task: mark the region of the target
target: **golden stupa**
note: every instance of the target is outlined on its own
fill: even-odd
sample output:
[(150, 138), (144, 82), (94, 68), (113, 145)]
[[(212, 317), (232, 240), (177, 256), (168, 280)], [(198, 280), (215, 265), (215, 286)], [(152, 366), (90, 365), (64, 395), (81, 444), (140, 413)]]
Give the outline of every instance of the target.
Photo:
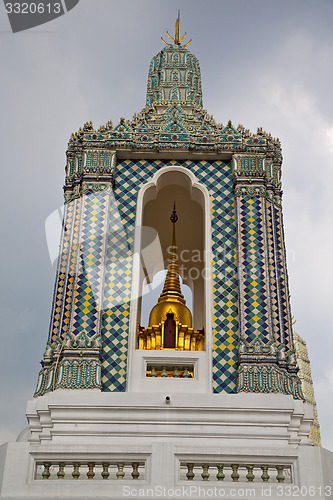
[(167, 314), (173, 314), (175, 320), (188, 327), (192, 327), (192, 316), (191, 311), (187, 308), (185, 299), (181, 291), (176, 243), (175, 232), (175, 226), (178, 219), (174, 204), (174, 208), (170, 219), (173, 225), (172, 236), (172, 240), (171, 253), (169, 261), (168, 269), (163, 289), (157, 303), (152, 310), (149, 317), (149, 326), (153, 326), (167, 319)]
[(186, 304), (184, 297), (181, 291), (177, 252), (176, 242), (175, 225), (178, 219), (175, 204), (170, 219), (173, 225), (172, 234), (172, 244), (167, 273), (163, 289), (157, 303), (150, 312), (148, 328), (138, 327), (138, 349), (165, 349), (188, 350), (204, 350), (204, 330), (195, 331), (192, 327), (192, 315)]

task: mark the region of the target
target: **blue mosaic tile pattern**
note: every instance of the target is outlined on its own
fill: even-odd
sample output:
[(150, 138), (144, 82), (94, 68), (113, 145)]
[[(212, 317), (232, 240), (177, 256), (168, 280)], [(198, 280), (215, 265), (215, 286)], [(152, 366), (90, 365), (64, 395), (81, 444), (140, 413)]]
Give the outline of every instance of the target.
[(74, 204), (72, 203), (65, 206), (63, 219), (64, 221), (62, 229), (61, 242), (59, 252), (59, 257), (54, 292), (53, 302), (50, 325), (49, 338), (50, 342), (54, 342), (58, 336), (61, 329), (61, 319), (63, 312), (65, 301), (63, 300), (66, 277), (67, 277), (67, 266), (69, 258), (69, 252), (71, 235), (73, 230), (72, 225), (74, 219), (73, 212)]
[(275, 234), (272, 215), (273, 213), (273, 206), (270, 202), (266, 202), (267, 209), (266, 210), (267, 245), (268, 253), (268, 267), (270, 286), (271, 307), (271, 311), (273, 330), (274, 339), (280, 342), (280, 328), (279, 307), (278, 294), (277, 283), (277, 279), (275, 247), (275, 241), (274, 234)]
[(275, 264), (277, 271), (277, 277), (278, 291), (280, 298), (280, 320), (281, 342), (291, 349), (293, 348), (290, 333), (290, 326), (291, 322), (289, 304), (289, 290), (287, 278), (286, 260), (282, 228), (282, 215), (281, 210), (273, 206), (273, 218), (275, 229)]
[(99, 304), (101, 297), (102, 282), (103, 278), (104, 242), (106, 234), (106, 223), (107, 219), (106, 214), (108, 207), (110, 194), (105, 191), (101, 191), (96, 193), (88, 193), (83, 197), (84, 207), (82, 212), (79, 255), (79, 261), (78, 272), (75, 289), (75, 297), (72, 317), (71, 330), (74, 335), (83, 333), (88, 336), (93, 336), (98, 332), (99, 326), (99, 317), (100, 311)]
[[(102, 390), (124, 391), (126, 386), (126, 377), (129, 319), (130, 300), (131, 290), (132, 256), (133, 252), (132, 243), (128, 236), (126, 220), (122, 219), (117, 201), (113, 197), (110, 206), (105, 274), (102, 321), (102, 351), (103, 355), (102, 372)], [(128, 204), (129, 210), (132, 210), (132, 205)], [(125, 195), (127, 200), (129, 195)]]
[(102, 326), (102, 353), (103, 357), (102, 370), (102, 391), (126, 391), (128, 343), (132, 268), (133, 242), (133, 231), (135, 223), (137, 195), (141, 185), (149, 180), (160, 166), (165, 164), (159, 161), (153, 162), (142, 160), (133, 161), (125, 160), (117, 165), (116, 186), (114, 190), (115, 200), (111, 203), (110, 210), (106, 265)]
[(236, 218), (233, 188), (231, 163), (201, 161), (203, 162), (184, 162), (186, 166), (195, 174), (199, 182), (205, 185), (211, 194), (212, 204), (212, 245), (214, 273), (213, 278), (213, 336), (214, 340), (213, 363), (213, 391), (217, 393), (222, 392), (233, 393), (236, 389), (236, 366), (238, 354), (239, 332), (238, 303), (237, 263), (236, 252)]
[(122, 392), (126, 390), (127, 368), (128, 337), (129, 327), (129, 302), (122, 304), (116, 305), (107, 310), (103, 310), (102, 321), (102, 351), (103, 355), (102, 374), (102, 391), (111, 391)]
[(69, 324), (72, 302), (72, 297), (77, 265), (77, 256), (78, 242), (80, 223), (80, 215), (82, 200), (75, 200), (65, 206), (63, 226), (58, 267), (53, 302), (53, 307), (51, 317), (49, 340), (54, 343), (59, 336), (62, 340)]
[(242, 336), (246, 342), (251, 342), (257, 338), (261, 340), (265, 343), (269, 342), (269, 316), (267, 286), (266, 272), (265, 265), (266, 261), (265, 254), (265, 240), (263, 216), (263, 210), (264, 198), (257, 196), (251, 198), (247, 196), (243, 196), (239, 198), (239, 222), (240, 244), (239, 248), (241, 273), (241, 281), (243, 285), (243, 313), (244, 329)]

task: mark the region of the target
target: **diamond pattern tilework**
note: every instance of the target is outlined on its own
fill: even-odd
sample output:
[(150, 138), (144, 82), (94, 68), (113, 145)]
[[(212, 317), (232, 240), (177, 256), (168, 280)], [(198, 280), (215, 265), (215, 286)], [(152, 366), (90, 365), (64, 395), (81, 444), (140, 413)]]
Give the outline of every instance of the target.
[(129, 302), (126, 303), (113, 306), (111, 309), (103, 311), (102, 322), (103, 326), (102, 335), (102, 350), (103, 354), (102, 377), (102, 391), (115, 391), (120, 392), (125, 391), (126, 385), (128, 340), (129, 318)]
[(83, 197), (84, 205), (82, 213), (81, 226), (79, 262), (72, 319), (71, 330), (74, 335), (84, 333), (88, 336), (92, 336), (98, 331), (99, 315), (99, 303), (101, 296), (102, 279), (104, 275), (104, 244), (106, 233), (107, 209), (108, 209), (110, 194), (106, 191), (101, 191), (96, 193), (88, 193)]
[(53, 302), (51, 316), (49, 338), (52, 342), (57, 338), (60, 328), (60, 321), (64, 304), (63, 295), (64, 297), (64, 288), (66, 276), (68, 258), (69, 256), (70, 239), (72, 231), (73, 211), (73, 204), (68, 204), (64, 210), (64, 220), (60, 242), (61, 242), (58, 261), (57, 275), (55, 285)]
[(242, 334), (245, 341), (250, 342), (257, 338), (261, 340), (266, 344), (269, 340), (268, 300), (267, 293), (267, 286), (265, 268), (265, 248), (263, 220), (263, 198), (257, 196), (252, 198), (246, 196), (240, 197), (239, 214), (240, 240), (240, 263), (242, 276), (243, 290), (244, 322), (244, 331)]
[(110, 206), (109, 227), (108, 234), (106, 266), (103, 305), (102, 328), (102, 350), (103, 354), (102, 375), (102, 390), (124, 391), (126, 386), (127, 349), (129, 321), (129, 312), (131, 285), (132, 249), (115, 200)]
[(267, 214), (266, 218), (267, 236), (268, 260), (269, 269), (270, 289), (271, 302), (272, 318), (274, 337), (276, 340), (280, 341), (280, 328), (279, 309), (276, 271), (275, 260), (274, 232), (272, 216), (273, 208), (272, 204), (266, 201), (267, 211), (266, 209)]
[(186, 165), (207, 188), (211, 194), (212, 200), (212, 241), (213, 263), (213, 328), (214, 344), (213, 359), (213, 391), (217, 393), (222, 392), (234, 393), (236, 388), (236, 366), (238, 354), (239, 330), (238, 305), (237, 262), (236, 251), (236, 221), (231, 164), (219, 161), (215, 162), (201, 161), (203, 162), (185, 162)]
[[(115, 195), (118, 211), (111, 207), (104, 299), (103, 324), (102, 330), (103, 362), (102, 377), (103, 391), (124, 391), (126, 386), (126, 368), (129, 321), (129, 307), (133, 242), (133, 231), (135, 219), (137, 194), (142, 184), (147, 182), (160, 167), (180, 162), (144, 161), (123, 160), (117, 167)], [(236, 387), (236, 368), (238, 345), (238, 307), (236, 253), (236, 221), (231, 168), (230, 163), (202, 161), (187, 161), (180, 163), (195, 174), (199, 181), (206, 185), (212, 196), (212, 233), (214, 264), (213, 290), (214, 294), (213, 315), (214, 350), (213, 357), (213, 387), (215, 392), (234, 392)]]
[(71, 251), (67, 277), (67, 288), (65, 298), (63, 321), (63, 326), (61, 334), (61, 338), (64, 338), (69, 327), (73, 305), (77, 275), (77, 271), (79, 256), (79, 251), (80, 245), (79, 245), (81, 230), (81, 215), (83, 203), (83, 199), (82, 198), (77, 201), (75, 213), (75, 219), (73, 227), (73, 232), (71, 242)]
[(282, 217), (281, 210), (273, 206), (273, 215), (275, 223), (275, 243), (276, 267), (278, 275), (278, 291), (280, 298), (281, 338), (281, 342), (292, 348), (292, 340), (290, 334), (289, 334), (291, 322), (289, 304), (289, 290), (287, 278), (286, 261), (285, 251), (282, 230)]
[(118, 209), (116, 200), (114, 200), (110, 208), (108, 233), (106, 266), (103, 308), (109, 310), (115, 305), (126, 303), (130, 300), (130, 285), (132, 257), (133, 252), (131, 242), (129, 241), (128, 234), (126, 227), (123, 223), (120, 213)]
[(69, 323), (73, 289), (76, 270), (77, 245), (80, 223), (80, 218), (81, 200), (75, 200), (65, 206), (63, 227), (61, 241), (59, 260), (53, 304), (53, 309), (51, 317), (50, 337), (52, 342), (56, 341), (57, 337), (63, 338), (64, 333), (67, 329)]
[(115, 199), (110, 205), (109, 226), (108, 235), (102, 325), (102, 350), (103, 354), (102, 373), (102, 386), (104, 391), (125, 391), (126, 387), (128, 338), (132, 271), (133, 241), (133, 233), (135, 222), (137, 194), (142, 184), (147, 182), (164, 163), (159, 161), (137, 161), (125, 160), (117, 165)]

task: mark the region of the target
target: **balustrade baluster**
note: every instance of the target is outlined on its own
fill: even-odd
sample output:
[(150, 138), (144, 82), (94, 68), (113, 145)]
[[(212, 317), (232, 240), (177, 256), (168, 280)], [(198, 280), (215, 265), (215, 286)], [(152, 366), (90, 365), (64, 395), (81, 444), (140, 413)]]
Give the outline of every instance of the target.
[(101, 473), (103, 480), (107, 480), (109, 478), (110, 474), (108, 469), (110, 465), (109, 463), (105, 462), (103, 462), (102, 465), (103, 469)]
[(88, 465), (88, 469), (87, 476), (89, 480), (92, 480), (94, 478), (95, 474), (94, 470), (95, 464), (94, 462), (89, 462)]
[(139, 464), (140, 463), (132, 463), (132, 466), (133, 470), (131, 474), (131, 475), (133, 479), (134, 480), (138, 480), (138, 479), (140, 475), (139, 470), (138, 472)]
[(123, 469), (124, 467), (124, 463), (117, 463), (118, 471), (117, 469), (116, 475), (117, 479), (121, 480), (124, 479), (125, 473)]
[(210, 476), (209, 471), (208, 473), (209, 468), (209, 464), (203, 464), (202, 467), (203, 471), (201, 475), (201, 476), (204, 481), (208, 481)]
[(219, 481), (223, 481), (225, 477), (225, 475), (223, 471), (224, 465), (225, 464), (221, 464), (217, 465), (218, 472), (216, 476), (217, 480)]
[(50, 468), (52, 464), (50, 463), (52, 462), (45, 462), (43, 463), (44, 469), (42, 473), (42, 477), (44, 480), (49, 479), (50, 475)]
[(183, 379), (184, 378), (190, 378), (189, 370), (188, 367), (184, 367)]
[(65, 475), (65, 471), (64, 470), (65, 466), (65, 462), (60, 462), (59, 465), (59, 469), (57, 473), (58, 480), (59, 479), (64, 479)]
[(189, 480), (193, 480), (193, 479), (195, 475), (193, 471), (194, 467), (194, 464), (192, 463), (188, 463), (187, 466), (188, 471), (186, 475), (187, 479)]
[(284, 482), (285, 478), (283, 471), (284, 471), (284, 466), (282, 465), (278, 465), (276, 466), (277, 472), (276, 480), (280, 483)]
[(166, 366), (162, 366), (161, 378), (162, 377), (166, 377), (168, 376), (167, 371), (167, 370)]
[(261, 466), (262, 472), (261, 478), (263, 482), (268, 482), (270, 477), (268, 473), (268, 466), (264, 465)]
[(238, 482), (240, 476), (238, 472), (239, 465), (237, 464), (233, 464), (231, 465), (232, 471), (231, 477), (233, 482)]
[(151, 369), (150, 377), (157, 377), (156, 370), (155, 372), (155, 368), (156, 367), (152, 366)]
[(178, 378), (179, 376), (178, 372), (178, 368), (179, 367), (175, 366), (173, 368), (173, 378)]
[(253, 472), (254, 466), (252, 465), (247, 465), (246, 467), (248, 472), (247, 473), (246, 478), (248, 482), (253, 482), (255, 477)]
[(78, 462), (74, 462), (73, 465), (73, 469), (72, 476), (74, 480), (78, 480), (80, 476), (80, 472), (79, 469), (81, 464)]

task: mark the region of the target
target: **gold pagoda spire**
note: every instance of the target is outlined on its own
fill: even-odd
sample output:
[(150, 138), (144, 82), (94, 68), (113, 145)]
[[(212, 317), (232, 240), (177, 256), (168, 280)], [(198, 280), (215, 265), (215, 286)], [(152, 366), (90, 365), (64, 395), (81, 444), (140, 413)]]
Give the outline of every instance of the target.
[(175, 320), (179, 321), (182, 325), (192, 326), (192, 316), (191, 311), (187, 308), (185, 298), (181, 291), (177, 252), (175, 226), (178, 219), (175, 203), (173, 209), (170, 219), (173, 225), (172, 232), (172, 243), (168, 267), (163, 289), (157, 303), (152, 310), (149, 317), (149, 326), (157, 325), (163, 322), (167, 319), (167, 314), (173, 314)]
[(157, 303), (150, 312), (148, 327), (144, 328), (138, 325), (138, 332), (137, 343), (138, 349), (156, 350), (165, 349), (170, 349), (192, 351), (203, 351), (205, 348), (205, 337), (204, 328), (201, 330), (195, 330), (192, 326), (192, 313), (188, 307), (181, 291), (177, 252), (175, 226), (178, 219), (174, 202), (173, 210), (170, 219), (173, 225), (172, 232), (172, 244), (168, 268), (162, 292)]
[(176, 212), (175, 202), (173, 209), (170, 219), (173, 225), (172, 236), (172, 240), (171, 253), (169, 261), (167, 273), (163, 289), (161, 294), (158, 300), (159, 303), (167, 300), (171, 300), (185, 304), (186, 302), (182, 293), (181, 294), (181, 289), (179, 275), (179, 269), (178, 262), (176, 241), (175, 226), (178, 219), (178, 216)]
[[(179, 39), (179, 34), (180, 14), (180, 10), (178, 10), (178, 15), (177, 19), (175, 23), (175, 37), (172, 37), (167, 30), (167, 32), (166, 32), (168, 37), (174, 42), (174, 45), (181, 45), (180, 42), (186, 37), (187, 33), (185, 31), (185, 34), (180, 38)], [(173, 45), (173, 44), (165, 42), (165, 41), (161, 36), (161, 40), (162, 40), (164, 44), (171, 46)], [(192, 41), (192, 39), (183, 46), (185, 47), (191, 43)]]

